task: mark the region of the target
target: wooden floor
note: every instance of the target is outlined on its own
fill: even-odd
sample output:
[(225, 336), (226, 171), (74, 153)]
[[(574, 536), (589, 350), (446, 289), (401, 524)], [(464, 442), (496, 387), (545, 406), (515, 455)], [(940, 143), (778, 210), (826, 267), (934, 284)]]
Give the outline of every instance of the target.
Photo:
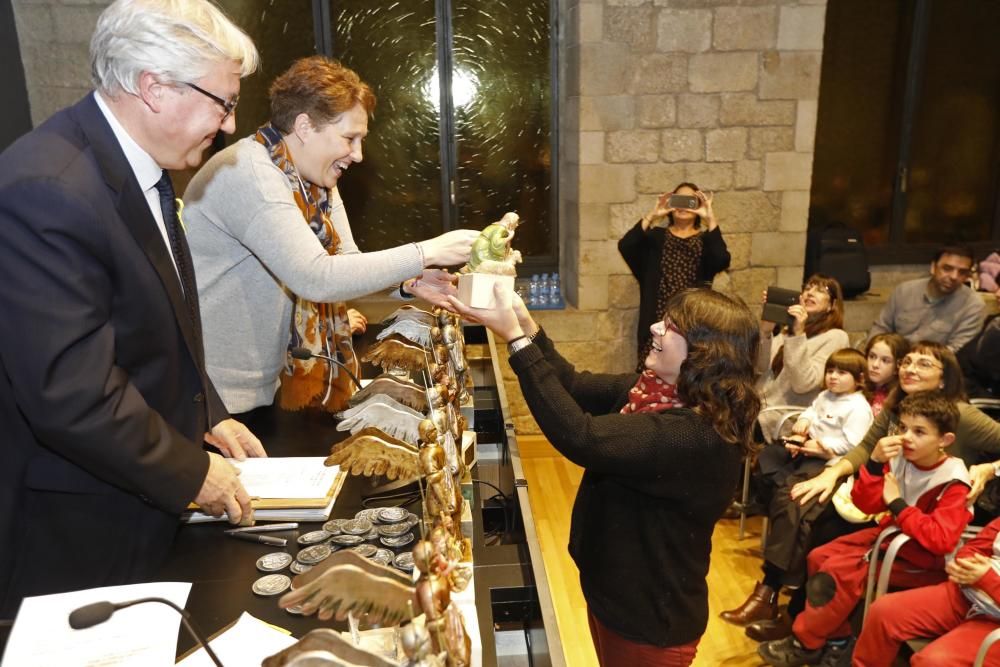
[[(582, 469), (557, 454), (543, 439), (519, 436), (518, 440), (535, 522), (551, 590), (567, 665), (571, 667), (598, 667), (587, 625), (585, 604), (580, 590), (577, 570), (567, 551), (571, 507), (582, 475)], [(712, 560), (708, 581), (710, 610), (708, 627), (699, 646), (695, 667), (723, 666), (734, 667), (757, 666), (763, 664), (756, 656), (756, 644), (744, 635), (743, 629), (724, 622), (717, 616), (721, 610), (735, 607), (743, 601), (760, 575), (759, 540), (760, 518), (750, 519), (748, 533), (744, 540), (738, 540), (737, 520), (722, 520), (714, 532)]]

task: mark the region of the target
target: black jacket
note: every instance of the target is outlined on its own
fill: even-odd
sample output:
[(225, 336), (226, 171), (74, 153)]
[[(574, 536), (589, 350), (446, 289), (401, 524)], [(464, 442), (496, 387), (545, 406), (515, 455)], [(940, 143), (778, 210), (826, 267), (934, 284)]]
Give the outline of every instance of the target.
[(177, 516), (196, 495), (208, 471), (208, 456), (201, 445), (206, 430), (228, 416), (205, 372), (200, 326), (189, 317), (172, 259), (124, 154), (92, 94), (15, 142), (0, 157), (0, 457), (0, 615), (11, 613), (21, 596), (138, 580), (163, 558), (177, 525)]
[(569, 550), (580, 570), (582, 589), (589, 608), (605, 626), (633, 641), (664, 647), (684, 645), (700, 637), (706, 628), (708, 609), (707, 578), (714, 525), (731, 501), (739, 474), (741, 455), (738, 447), (725, 443), (706, 420), (690, 409), (623, 415), (619, 412), (638, 376), (578, 373), (557, 352), (542, 331), (533, 344), (515, 353), (509, 361), (518, 378), (524, 397), (543, 433), (558, 451), (585, 470), (573, 511)]

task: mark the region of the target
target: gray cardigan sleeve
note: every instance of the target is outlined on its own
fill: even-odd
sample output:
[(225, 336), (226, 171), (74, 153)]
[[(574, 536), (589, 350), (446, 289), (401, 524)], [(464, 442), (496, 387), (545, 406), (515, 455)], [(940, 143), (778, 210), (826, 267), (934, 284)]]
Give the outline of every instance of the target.
[(806, 393), (822, 386), (826, 361), (833, 352), (850, 346), (847, 333), (840, 329), (833, 329), (809, 338), (804, 335), (789, 336), (784, 339), (784, 356), (782, 373), (789, 373), (790, 387), (797, 393)]
[(198, 191), (185, 193), (185, 204), (244, 246), (279, 280), (296, 295), (315, 302), (335, 302), (363, 296), (419, 275), (423, 269), (420, 250), (413, 243), (382, 251), (360, 253), (351, 234), (339, 192), (330, 193), (331, 216), (342, 243), (342, 254), (329, 255), (304, 220), (285, 176), (271, 161), (262, 145), (244, 139), (236, 145), (230, 160), (211, 162), (202, 168), (215, 170), (198, 180), (205, 185)]

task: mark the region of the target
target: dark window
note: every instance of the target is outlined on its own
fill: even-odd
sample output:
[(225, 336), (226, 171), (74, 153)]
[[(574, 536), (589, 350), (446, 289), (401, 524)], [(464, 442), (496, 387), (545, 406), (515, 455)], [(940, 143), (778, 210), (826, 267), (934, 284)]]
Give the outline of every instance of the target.
[(828, 3), (810, 208), (810, 228), (841, 221), (861, 231), (875, 263), (926, 261), (934, 248), (950, 241), (970, 243), (983, 254), (1000, 240), (1000, 47), (1000, 4), (992, 0), (840, 0)]
[(343, 61), (372, 86), (379, 101), (364, 146), (364, 162), (351, 168), (339, 185), (360, 248), (370, 251), (428, 238), (453, 228), (481, 228), (513, 210), (523, 218), (515, 245), (526, 258), (521, 273), (558, 266), (557, 215), (552, 147), (556, 144), (554, 104), (554, 11), (551, 0), (410, 0), (376, 4), (368, 0), (217, 0), (225, 12), (253, 38), (261, 53), (262, 69), (242, 83), (235, 136), (219, 139), (218, 147), (253, 133), (268, 117), (267, 86), (296, 59), (321, 52)]

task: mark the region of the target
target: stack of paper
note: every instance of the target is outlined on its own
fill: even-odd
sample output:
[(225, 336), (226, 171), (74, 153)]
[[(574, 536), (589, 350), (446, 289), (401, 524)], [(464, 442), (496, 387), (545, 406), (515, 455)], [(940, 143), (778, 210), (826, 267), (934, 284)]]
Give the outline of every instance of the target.
[[(338, 466), (328, 467), (324, 465), (325, 457), (290, 457), (286, 458), (249, 458), (244, 461), (229, 460), (240, 472), (240, 480), (252, 500), (255, 518), (261, 520), (296, 521), (327, 521), (346, 476)], [(224, 520), (198, 511), (196, 505), (192, 504), (189, 511), (181, 519), (188, 523), (197, 523)]]
[(159, 603), (142, 604), (118, 610), (106, 621), (85, 629), (75, 630), (70, 627), (68, 619), (71, 612), (83, 606), (102, 601), (117, 603), (148, 597), (163, 597), (184, 608), (191, 587), (191, 583), (163, 582), (88, 589), (67, 593), (24, 598), (4, 654), (2, 665), (13, 667), (47, 667), (53, 665), (85, 665), (151, 667), (168, 667), (173, 664), (181, 616), (174, 609)]
[[(287, 633), (244, 612), (235, 623), (209, 640), (210, 646), (224, 666), (261, 665), (264, 659), (276, 654), (295, 643), (296, 639)], [(176, 667), (212, 667), (214, 664), (204, 648), (197, 648), (178, 662)]]

